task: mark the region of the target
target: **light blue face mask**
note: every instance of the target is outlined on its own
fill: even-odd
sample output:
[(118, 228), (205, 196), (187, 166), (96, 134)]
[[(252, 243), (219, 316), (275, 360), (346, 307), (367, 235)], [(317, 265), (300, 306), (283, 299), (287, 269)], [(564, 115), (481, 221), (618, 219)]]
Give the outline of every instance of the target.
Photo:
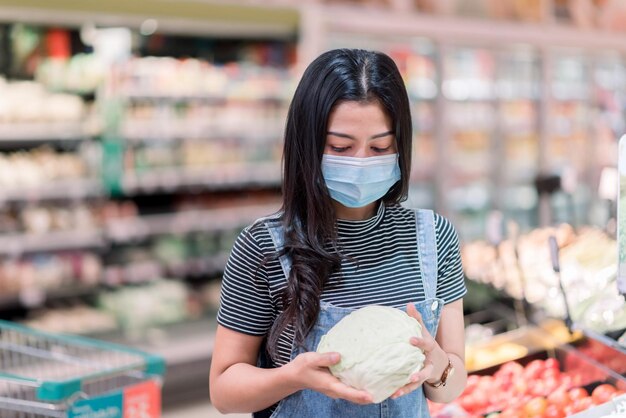
[(383, 197), (389, 190), (401, 177), (397, 153), (388, 155), (365, 158), (348, 157), (324, 154), (322, 161), (322, 171), (327, 187), (332, 198), (347, 207), (356, 208), (365, 206)]

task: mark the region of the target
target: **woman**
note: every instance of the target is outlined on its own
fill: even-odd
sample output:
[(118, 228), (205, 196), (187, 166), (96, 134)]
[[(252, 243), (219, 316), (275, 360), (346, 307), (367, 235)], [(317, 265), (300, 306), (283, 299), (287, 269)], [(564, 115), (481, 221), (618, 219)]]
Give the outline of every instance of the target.
[[(401, 417), (429, 416), (425, 397), (437, 402), (449, 402), (458, 396), (465, 386), (463, 308), (464, 285), (456, 231), (448, 221), (430, 211), (413, 211), (399, 205), (407, 196), (410, 169), (412, 128), (407, 92), (395, 63), (383, 53), (343, 49), (326, 52), (310, 64), (297, 87), (287, 117), (284, 150), (283, 207), (279, 213), (254, 223), (239, 235), (225, 270), (210, 379), (211, 401), (222, 412), (254, 412), (256, 417), (323, 417), (378, 416)], [(373, 405), (370, 394), (344, 385), (329, 372), (328, 367), (341, 361), (338, 353), (316, 354), (318, 339), (351, 310), (373, 304), (404, 308), (427, 328), (422, 338), (412, 338), (410, 342), (426, 351), (425, 367), (412, 377), (412, 382), (381, 403)]]

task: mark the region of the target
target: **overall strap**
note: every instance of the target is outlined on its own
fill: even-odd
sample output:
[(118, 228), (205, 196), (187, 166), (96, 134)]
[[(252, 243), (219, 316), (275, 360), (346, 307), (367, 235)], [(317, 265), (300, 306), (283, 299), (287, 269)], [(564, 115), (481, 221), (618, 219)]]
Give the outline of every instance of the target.
[(438, 269), (437, 256), (437, 250), (435, 230), (435, 221), (434, 212), (430, 210), (419, 209), (415, 210), (416, 216), (416, 230), (420, 267), (423, 280), (423, 284), (426, 300), (436, 298)]
[[(284, 228), (281, 222), (272, 222), (268, 221), (265, 223), (269, 231), (271, 238), (276, 249), (276, 251), (280, 251), (284, 245)], [(285, 254), (279, 257), (280, 264), (286, 279), (290, 278), (289, 277), (291, 266), (291, 259)]]

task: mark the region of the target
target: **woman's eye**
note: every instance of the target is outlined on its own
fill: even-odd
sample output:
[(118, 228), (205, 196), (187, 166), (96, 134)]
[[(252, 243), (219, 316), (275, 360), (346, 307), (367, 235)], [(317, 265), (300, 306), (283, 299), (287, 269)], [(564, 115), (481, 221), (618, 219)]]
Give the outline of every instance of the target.
[(343, 152), (349, 149), (347, 148), (349, 147), (340, 147), (332, 146), (330, 147), (333, 152)]
[(372, 150), (375, 152), (380, 153), (388, 151), (391, 147), (389, 146), (384, 148), (376, 147), (372, 147)]

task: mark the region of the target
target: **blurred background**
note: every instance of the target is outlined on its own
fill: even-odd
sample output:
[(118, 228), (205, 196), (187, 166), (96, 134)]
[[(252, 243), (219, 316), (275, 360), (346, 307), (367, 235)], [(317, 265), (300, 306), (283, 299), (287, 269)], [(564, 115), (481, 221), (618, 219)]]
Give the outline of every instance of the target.
[[(0, 0), (0, 317), (48, 331), (86, 335), (137, 347), (165, 356), (168, 366), (163, 393), (165, 417), (218, 417), (208, 401), (208, 375), (222, 270), (233, 242), (242, 227), (280, 207), (280, 161), (285, 114), (301, 72), (320, 52), (341, 46), (380, 50), (395, 58), (409, 91), (414, 127), (414, 158), (408, 207), (432, 208), (451, 219), (460, 233), (469, 292), (466, 302), (467, 367), (488, 378), (507, 360), (518, 359), (525, 367), (532, 360), (558, 359), (561, 374), (570, 376), (569, 388), (582, 387), (588, 392), (604, 382), (624, 391), (626, 308), (617, 290), (617, 191), (618, 140), (626, 131), (626, 0), (130, 0), (90, 1)], [(468, 392), (466, 402), (454, 406), (476, 414), (498, 409)], [(571, 318), (580, 331), (570, 335), (564, 323)], [(553, 235), (557, 243), (551, 257), (549, 239)]]

